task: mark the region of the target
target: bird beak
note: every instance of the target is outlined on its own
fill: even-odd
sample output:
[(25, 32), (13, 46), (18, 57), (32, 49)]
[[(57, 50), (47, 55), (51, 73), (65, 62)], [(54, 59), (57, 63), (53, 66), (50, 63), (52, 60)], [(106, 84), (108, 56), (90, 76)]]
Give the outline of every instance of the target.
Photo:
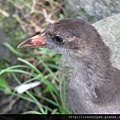
[(17, 46), (17, 48), (24, 48), (22, 47), (29, 48), (43, 48), (45, 45), (45, 40), (44, 33), (40, 35), (37, 35), (29, 39), (24, 41)]

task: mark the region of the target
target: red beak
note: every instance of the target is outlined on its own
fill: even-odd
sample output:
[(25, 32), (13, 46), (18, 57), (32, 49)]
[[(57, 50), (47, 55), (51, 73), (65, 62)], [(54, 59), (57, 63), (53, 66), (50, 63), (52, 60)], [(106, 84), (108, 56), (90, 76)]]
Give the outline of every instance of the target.
[(29, 39), (24, 41), (17, 46), (17, 48), (24, 48), (22, 47), (31, 48), (40, 48), (44, 47), (45, 43), (45, 40), (44, 33), (40, 35), (37, 35)]

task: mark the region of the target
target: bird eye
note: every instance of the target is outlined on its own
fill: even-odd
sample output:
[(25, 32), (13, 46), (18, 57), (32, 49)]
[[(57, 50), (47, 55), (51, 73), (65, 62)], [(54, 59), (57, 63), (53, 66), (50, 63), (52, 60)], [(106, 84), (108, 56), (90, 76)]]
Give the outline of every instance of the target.
[(63, 38), (60, 36), (56, 36), (52, 38), (54, 39), (53, 40), (58, 43), (63, 43)]

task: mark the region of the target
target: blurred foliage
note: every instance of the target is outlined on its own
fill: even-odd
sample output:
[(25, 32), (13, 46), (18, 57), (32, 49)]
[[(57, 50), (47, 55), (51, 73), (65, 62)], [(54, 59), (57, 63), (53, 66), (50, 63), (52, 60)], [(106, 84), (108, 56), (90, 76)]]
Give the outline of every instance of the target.
[(33, 35), (33, 33), (42, 32), (46, 26), (47, 26), (51, 23), (52, 23), (56, 20), (60, 18), (62, 18), (64, 17), (64, 13), (63, 2), (60, 2), (60, 0), (25, 0), (27, 1), (23, 0), (7, 0), (14, 6), (15, 12), (13, 15), (13, 16), (19, 23), (23, 31), (29, 35)]
[[(26, 100), (27, 102), (24, 107), (27, 107), (25, 114), (33, 113), (36, 114), (45, 114), (50, 112), (53, 114), (58, 114), (71, 113), (70, 111), (66, 109), (61, 100), (60, 94), (59, 87), (58, 71), (59, 62), (61, 55), (55, 53), (55, 52), (44, 49), (25, 49), (27, 50), (16, 49), (16, 47), (20, 41), (25, 40), (27, 36), (32, 36), (43, 31), (45, 27), (52, 23), (56, 20), (62, 18), (64, 18), (65, 14), (64, 7), (64, 3), (59, 0), (8, 0), (7, 2), (3, 1), (2, 2), (0, 1), (2, 5), (0, 9), (0, 15), (3, 17), (0, 17), (0, 28), (2, 28), (4, 33), (5, 33), (5, 36), (9, 37), (10, 40), (5, 42), (6, 38), (2, 38), (5, 40), (3, 40), (1, 45), (4, 45), (5, 49), (9, 49), (9, 55), (5, 58), (0, 58), (0, 89), (3, 93), (1, 99), (4, 95), (7, 100), (7, 95), (11, 96), (10, 97), (10, 101), (6, 104), (8, 104), (7, 107), (4, 107), (4, 103), (1, 102), (1, 108), (5, 109), (5, 113), (8, 113), (13, 110), (14, 106), (19, 106), (15, 108), (21, 108), (20, 107), (20, 105), (16, 103), (20, 99)], [(19, 85), (26, 84), (33, 81), (40, 81), (41, 85), (22, 94), (20, 94), (16, 93), (15, 89), (16, 85)], [(15, 110), (17, 113), (17, 109)], [(24, 111), (26, 110), (22, 110), (20, 111)], [(13, 113), (15, 112), (10, 112)]]

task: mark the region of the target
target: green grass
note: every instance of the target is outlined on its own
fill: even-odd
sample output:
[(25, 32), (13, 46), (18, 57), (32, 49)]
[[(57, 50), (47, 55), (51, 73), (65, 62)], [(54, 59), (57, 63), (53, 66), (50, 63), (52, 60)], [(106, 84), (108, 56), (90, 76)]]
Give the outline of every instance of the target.
[[(59, 55), (54, 52), (44, 49), (38, 50), (39, 53), (40, 51), (41, 56), (37, 55), (38, 56), (29, 54), (28, 56), (31, 56), (37, 60), (40, 61), (41, 65), (42, 66), (47, 70), (47, 74), (45, 75), (35, 66), (29, 62), (25, 60), (26, 56), (26, 54), (19, 52), (7, 43), (4, 44), (4, 45), (9, 48), (12, 52), (18, 56), (18, 62), (19, 60), (21, 64), (8, 67), (1, 70), (0, 71), (0, 76), (7, 73), (11, 74), (19, 85), (28, 83), (34, 81), (39, 81), (43, 84), (47, 86), (45, 88), (42, 92), (40, 89), (36, 88), (35, 87), (35, 92), (33, 92), (30, 90), (22, 94), (18, 94), (14, 91), (10, 90), (10, 87), (4, 83), (3, 83), (5, 87), (2, 87), (1, 85), (2, 91), (4, 91), (5, 92), (7, 87), (9, 90), (9, 94), (11, 94), (11, 99), (13, 99), (13, 96), (16, 96), (35, 104), (38, 108), (40, 110), (36, 111), (33, 109), (30, 110), (32, 111), (27, 111), (23, 114), (31, 114), (29, 113), (38, 114), (46, 114), (49, 112), (51, 112), (53, 114), (59, 114), (72, 113), (63, 105), (66, 103), (62, 103), (62, 99), (60, 95), (59, 84), (59, 79), (56, 75), (57, 72), (53, 72), (52, 69), (58, 69), (58, 64), (60, 59), (60, 55)], [(24, 74), (30, 76), (30, 79), (29, 79), (21, 84), (20, 78), (17, 77), (17, 74)], [(38, 99), (42, 99), (47, 102), (53, 105), (54, 107), (54, 109), (47, 106), (42, 105), (38, 100)], [(53, 98), (52, 100), (37, 93), (40, 93), (45, 94), (49, 93), (51, 94)], [(33, 72), (32, 74), (28, 71), (33, 70)], [(51, 62), (52, 60), (52, 64)], [(27, 72), (26, 70), (27, 68)]]
[[(0, 61), (4, 61), (0, 63), (0, 91), (1, 91), (6, 95), (10, 95), (12, 100), (16, 97), (20, 98), (34, 104), (38, 109), (37, 111), (32, 108), (33, 107), (28, 106), (30, 110), (23, 113), (24, 114), (48, 114), (46, 113), (50, 112), (53, 114), (59, 114), (72, 113), (66, 107), (64, 101), (60, 93), (60, 81), (58, 77), (58, 73), (57, 71), (59, 64), (59, 62), (61, 55), (55, 53), (55, 52), (47, 50), (48, 49), (38, 49), (34, 52), (35, 50), (25, 53), (20, 49), (16, 49), (16, 47), (20, 41), (24, 40), (28, 35), (27, 32), (22, 29), (22, 24), (23, 26), (26, 21), (26, 20), (30, 20), (26, 17), (33, 15), (34, 13), (34, 20), (36, 20), (38, 16), (43, 15), (44, 18), (44, 14), (41, 7), (32, 9), (33, 3), (37, 0), (8, 0), (7, 4), (5, 4), (5, 10), (3, 6), (2, 7), (3, 10), (7, 11), (12, 8), (16, 11), (19, 13), (15, 12), (14, 11), (12, 15), (11, 13), (10, 15), (12, 19), (6, 18), (3, 14), (0, 20), (5, 22), (4, 27), (6, 28), (6, 32), (11, 40), (11, 42), (7, 43), (6, 41), (3, 45), (11, 51), (11, 53), (9, 54), (16, 56), (18, 61), (16, 65), (13, 65), (9, 64), (11, 59), (12, 58), (6, 58), (6, 61), (1, 59)], [(15, 88), (9, 84), (8, 80), (8, 76), (12, 76), (18, 85), (26, 84), (33, 81), (40, 81), (41, 85), (35, 88), (29, 90), (22, 94), (20, 94), (16, 93)], [(56, 0), (50, 0), (46, 2), (46, 0), (42, 0), (41, 4), (46, 7), (46, 8), (48, 15), (51, 15), (51, 20), (55, 19), (64, 18), (64, 15), (61, 13), (57, 14), (54, 12), (60, 9), (59, 7), (55, 5)], [(32, 58), (40, 62), (40, 65), (42, 69), (39, 69), (38, 66), (34, 66), (31, 62), (27, 61), (26, 58)], [(30, 77), (22, 82), (21, 81), (21, 77), (19, 76), (23, 75), (23, 74)], [(51, 104), (55, 108), (50, 108), (52, 107), (48, 105), (44, 105), (39, 101), (42, 100), (46, 102)], [(46, 22), (42, 24), (41, 23), (41, 28), (45, 27), (49, 24)], [(52, 96), (52, 99), (44, 95), (49, 94)], [(41, 86), (45, 86), (43, 90)], [(39, 54), (37, 55), (33, 54), (35, 53)], [(62, 3), (60, 2), (59, 6)], [(57, 0), (58, 3), (59, 0)], [(45, 73), (43, 72), (46, 71)]]

